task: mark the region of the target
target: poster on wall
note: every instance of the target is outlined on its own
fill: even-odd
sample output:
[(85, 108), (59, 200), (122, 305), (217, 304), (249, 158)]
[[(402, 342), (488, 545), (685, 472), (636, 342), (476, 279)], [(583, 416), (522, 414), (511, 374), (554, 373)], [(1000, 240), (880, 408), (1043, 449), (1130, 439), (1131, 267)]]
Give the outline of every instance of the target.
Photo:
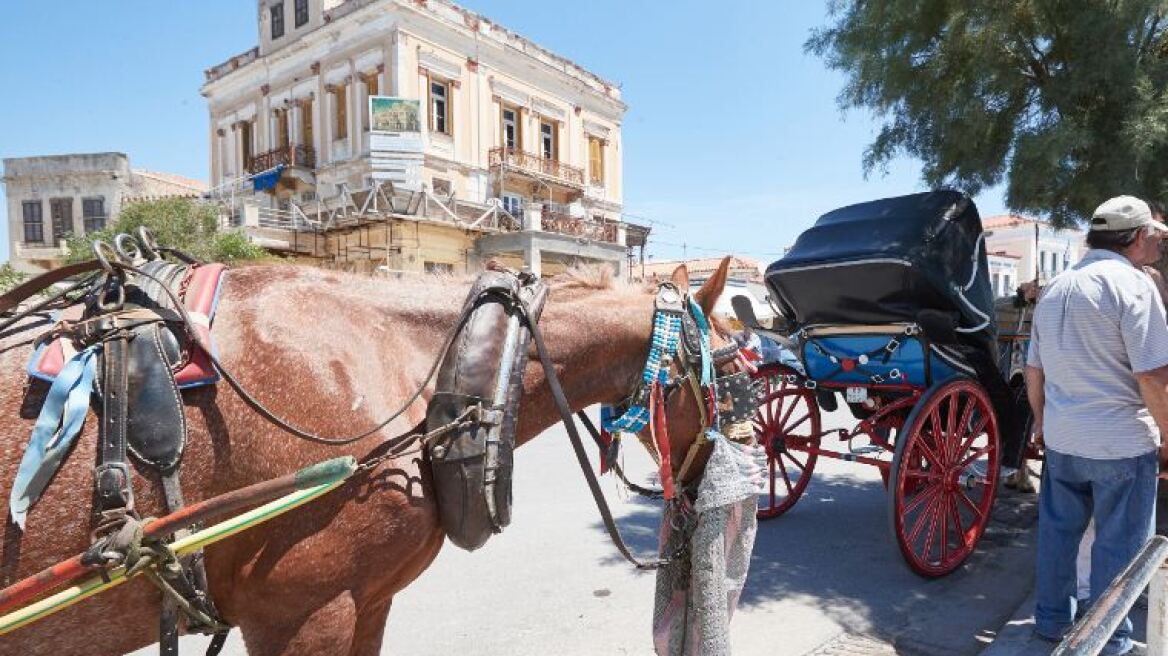
[(371, 143), (371, 150), (378, 150), (402, 152), (422, 152), (421, 113), (420, 100), (383, 96), (371, 96), (369, 100)]
[(369, 101), (370, 147), (373, 178), (380, 180), (387, 180), (404, 187), (418, 189), (421, 185), (421, 170), (423, 148), (422, 119), (420, 100), (385, 96), (370, 96)]

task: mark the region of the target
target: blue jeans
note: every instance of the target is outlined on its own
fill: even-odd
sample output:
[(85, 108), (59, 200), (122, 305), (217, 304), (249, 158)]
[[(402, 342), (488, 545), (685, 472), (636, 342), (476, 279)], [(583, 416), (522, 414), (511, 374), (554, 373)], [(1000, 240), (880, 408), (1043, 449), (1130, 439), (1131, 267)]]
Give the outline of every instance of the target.
[[(1036, 580), (1035, 629), (1041, 636), (1059, 639), (1071, 625), (1075, 614), (1076, 558), (1079, 542), (1092, 516), (1096, 524), (1096, 538), (1091, 553), (1091, 602), (1098, 597), (1152, 536), (1158, 471), (1158, 457), (1155, 451), (1138, 457), (1112, 460), (1099, 460), (1067, 455), (1046, 450), (1039, 506), (1038, 545)], [(1132, 622), (1126, 617), (1104, 649), (1103, 654), (1123, 654), (1131, 649)]]

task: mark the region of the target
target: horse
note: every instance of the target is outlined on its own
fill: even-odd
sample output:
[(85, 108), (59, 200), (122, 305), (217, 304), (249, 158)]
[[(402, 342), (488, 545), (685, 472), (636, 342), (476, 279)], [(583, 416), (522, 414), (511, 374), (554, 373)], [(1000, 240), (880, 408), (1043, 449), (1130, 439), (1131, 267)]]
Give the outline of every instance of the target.
[[(364, 471), (320, 499), (207, 548), (205, 555), (210, 592), (223, 618), (241, 631), (250, 656), (371, 656), (379, 654), (393, 597), (431, 565), (444, 543), (430, 475), (419, 450), (413, 449)], [(458, 316), (470, 283), (441, 275), (386, 281), (308, 267), (277, 265), (246, 265), (227, 272), (212, 332), (222, 363), (274, 413), (318, 434), (346, 435), (373, 425), (398, 408), (426, 379), (429, 367)], [(621, 400), (633, 389), (649, 350), (655, 297), (649, 288), (613, 281), (611, 274), (554, 278), (540, 326), (572, 410)], [(347, 454), (361, 460), (378, 453), (379, 441), (412, 428), (424, 418), (428, 392), (401, 417), (368, 439), (342, 448), (298, 440), (261, 419), (229, 386), (218, 384), (184, 392), (189, 438), (179, 474), (189, 503), (286, 474), (308, 464)], [(117, 656), (158, 641), (159, 591), (143, 581), (134, 581), (25, 626), (0, 639), (0, 654)], [(91, 414), (65, 463), (29, 516), (24, 533), (8, 520), (0, 553), (0, 587), (7, 586), (90, 546), (97, 423)], [(36, 336), (48, 327), (42, 324), (0, 336), (0, 489), (9, 491), (35, 416), (25, 368)], [(516, 439), (521, 446), (560, 419), (537, 357), (526, 367)], [(668, 405), (671, 461), (680, 463), (700, 428), (698, 401), (684, 392)], [(133, 479), (136, 504), (142, 516), (163, 515), (164, 497), (158, 478), (138, 468)], [(725, 284), (729, 258), (692, 296), (708, 315)], [(681, 265), (671, 279), (681, 290), (688, 290), (687, 270)]]

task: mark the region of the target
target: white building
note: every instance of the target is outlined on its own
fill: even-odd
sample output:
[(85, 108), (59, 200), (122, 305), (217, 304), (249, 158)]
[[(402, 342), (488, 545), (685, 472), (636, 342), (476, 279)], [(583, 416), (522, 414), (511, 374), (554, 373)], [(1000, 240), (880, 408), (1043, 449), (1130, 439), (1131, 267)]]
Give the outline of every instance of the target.
[[(1074, 228), (1056, 230), (1044, 222), (1015, 215), (1004, 215), (983, 219), (983, 228), (989, 233), (985, 245), (987, 253), (991, 256), (991, 278), (996, 269), (1002, 282), (994, 287), (1001, 295), (1009, 295), (1022, 283), (1037, 279), (1041, 285), (1076, 263), (1086, 251), (1085, 232)], [(1015, 262), (1013, 273), (1006, 259), (1011, 259)], [(1009, 277), (1009, 285), (1004, 282)]]
[(131, 169), (128, 157), (122, 153), (88, 153), (3, 159), (3, 180), (7, 197), (8, 231), (12, 266), (21, 272), (38, 273), (61, 264), (66, 256), (65, 239), (69, 234), (83, 234), (98, 230), (115, 221), (122, 206), (128, 201), (177, 196), (196, 197), (207, 190), (202, 182), (171, 174)]
[[(409, 191), (430, 209), (437, 202), (451, 210), (426, 217), (411, 198), (398, 203), (391, 221), (402, 223), (401, 235), (428, 224), (431, 233), (408, 242), (395, 235), (370, 234), (342, 248), (382, 249), (390, 269), (422, 270), (424, 265), (459, 271), (483, 257), (510, 254), (537, 271), (558, 268), (571, 259), (598, 260), (623, 265), (630, 240), (621, 219), (621, 123), (626, 108), (617, 85), (479, 15), (444, 0), (257, 0), (258, 46), (207, 70), (202, 92), (209, 105), (212, 187), (271, 216), (267, 210), (310, 216), (321, 208), (355, 207), (389, 187), (392, 195)], [(491, 232), (492, 222), (474, 221), (475, 208), (502, 207), (514, 220), (508, 229)], [(462, 247), (427, 219), (445, 220), (470, 237)], [(246, 183), (265, 171), (262, 184)], [(445, 245), (427, 250), (417, 242)]]

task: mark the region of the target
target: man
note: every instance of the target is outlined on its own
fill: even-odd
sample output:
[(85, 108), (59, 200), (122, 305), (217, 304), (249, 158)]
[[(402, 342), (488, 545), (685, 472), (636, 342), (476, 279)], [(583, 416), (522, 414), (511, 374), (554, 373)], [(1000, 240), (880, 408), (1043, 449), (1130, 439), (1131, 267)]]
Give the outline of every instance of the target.
[[(1087, 239), (1090, 249), (1079, 263), (1053, 280), (1044, 291), (1035, 312), (1026, 372), (1027, 390), (1034, 417), (1036, 434), (1044, 439), (1046, 455), (1039, 506), (1039, 535), (1036, 591), (1035, 630), (1043, 639), (1058, 640), (1071, 624), (1075, 613), (1075, 563), (1078, 544), (1090, 519), (1095, 519), (1096, 539), (1091, 551), (1091, 600), (1096, 599), (1152, 535), (1160, 433), (1168, 431), (1168, 320), (1156, 286), (1140, 268), (1157, 260), (1166, 226), (1154, 221), (1148, 204), (1129, 195), (1106, 200), (1093, 214)], [(1111, 655), (1124, 654), (1132, 649), (1130, 620), (1125, 619), (1102, 653)]]

